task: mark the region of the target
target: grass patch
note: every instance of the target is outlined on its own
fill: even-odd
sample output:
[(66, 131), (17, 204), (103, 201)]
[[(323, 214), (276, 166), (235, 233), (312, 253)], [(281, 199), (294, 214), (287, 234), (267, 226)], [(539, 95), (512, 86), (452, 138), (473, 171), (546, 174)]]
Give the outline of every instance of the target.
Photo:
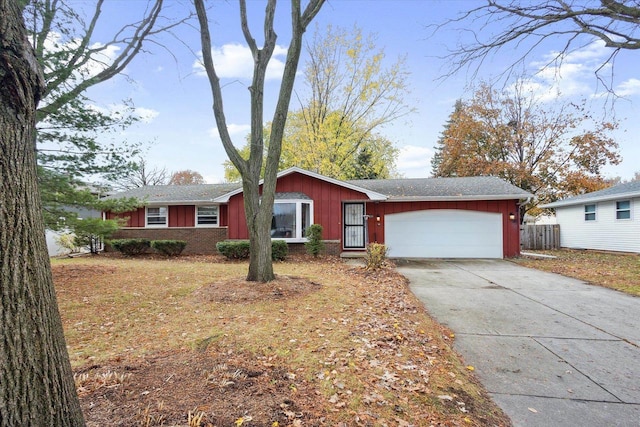
[(594, 285), (602, 286), (624, 292), (631, 295), (640, 296), (640, 256), (631, 254), (620, 254), (592, 251), (563, 249), (554, 251), (531, 251), (556, 256), (556, 259), (521, 258), (515, 260), (518, 264), (537, 269), (552, 272), (579, 279)]
[[(112, 424), (121, 419), (121, 425), (187, 424), (194, 413), (202, 417), (200, 425), (248, 425), (252, 426), (319, 425), (510, 425), (452, 349), (450, 333), (426, 315), (421, 303), (409, 292), (405, 279), (390, 268), (370, 273), (359, 267), (350, 267), (333, 258), (318, 259), (310, 257), (274, 264), (279, 280), (266, 284), (248, 284), (242, 280), (247, 271), (247, 263), (221, 261), (221, 257), (199, 258), (183, 257), (171, 260), (94, 257), (53, 261), (54, 278), (74, 372), (83, 380), (81, 398), (87, 422)], [(126, 378), (115, 387), (101, 378)]]

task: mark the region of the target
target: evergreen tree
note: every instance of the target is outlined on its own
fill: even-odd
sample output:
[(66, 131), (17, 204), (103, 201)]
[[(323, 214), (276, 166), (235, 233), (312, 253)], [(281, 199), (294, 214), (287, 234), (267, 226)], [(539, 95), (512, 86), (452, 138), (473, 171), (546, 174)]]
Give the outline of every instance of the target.
[(459, 99), (455, 101), (454, 110), (449, 117), (439, 138), (434, 149), (434, 154), (431, 160), (431, 174), (434, 178), (440, 176), (439, 173), (440, 166), (443, 160), (443, 152), (445, 148), (445, 141), (446, 135), (451, 127), (454, 123), (457, 117), (461, 111), (463, 107), (462, 100)]

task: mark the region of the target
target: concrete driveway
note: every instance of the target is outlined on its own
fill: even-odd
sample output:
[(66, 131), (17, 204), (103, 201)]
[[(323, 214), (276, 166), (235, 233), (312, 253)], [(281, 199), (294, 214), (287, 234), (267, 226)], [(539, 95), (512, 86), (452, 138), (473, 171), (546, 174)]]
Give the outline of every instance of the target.
[(466, 363), (475, 367), (475, 372), (495, 401), (512, 420), (515, 426), (535, 427), (564, 426), (640, 426), (640, 299), (558, 275), (525, 268), (504, 260), (432, 260), (426, 261), (407, 261), (397, 269), (410, 280), (411, 289), (438, 321), (453, 330), (456, 335), (454, 347), (463, 357)]

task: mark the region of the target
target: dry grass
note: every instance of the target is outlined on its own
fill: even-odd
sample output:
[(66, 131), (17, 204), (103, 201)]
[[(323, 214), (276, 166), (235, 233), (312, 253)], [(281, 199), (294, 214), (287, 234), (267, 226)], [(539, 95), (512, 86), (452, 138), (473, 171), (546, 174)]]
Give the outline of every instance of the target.
[(555, 256), (556, 259), (521, 258), (515, 261), (525, 266), (542, 270), (557, 273), (582, 280), (592, 284), (617, 290), (640, 297), (640, 256), (631, 254), (624, 254), (606, 253), (594, 251), (584, 251), (563, 249), (555, 251), (533, 251)]
[(274, 265), (280, 281), (254, 287), (242, 280), (247, 264), (221, 262), (219, 258), (127, 259), (96, 257), (53, 261), (54, 277), (68, 345), (88, 422), (97, 425), (108, 420), (110, 425), (237, 425), (260, 426), (309, 425), (423, 425), (464, 426), (509, 425), (509, 421), (491, 401), (450, 346), (449, 332), (433, 321), (407, 287), (404, 278), (388, 268), (376, 274), (342, 264), (339, 260), (304, 258)]

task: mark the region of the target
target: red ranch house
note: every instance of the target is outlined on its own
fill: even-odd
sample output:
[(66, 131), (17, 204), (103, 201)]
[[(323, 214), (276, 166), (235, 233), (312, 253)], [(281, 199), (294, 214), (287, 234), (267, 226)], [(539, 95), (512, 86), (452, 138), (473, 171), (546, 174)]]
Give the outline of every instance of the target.
[[(273, 238), (288, 241), (292, 250), (302, 250), (306, 228), (315, 223), (323, 225), (323, 236), (330, 254), (362, 252), (370, 241), (388, 245), (390, 257), (419, 258), (500, 258), (519, 255), (519, 203), (534, 196), (496, 177), (436, 178), (341, 181), (295, 167), (279, 173), (271, 233)], [(119, 193), (111, 197), (137, 197), (145, 202), (145, 207), (117, 216), (128, 217), (126, 226), (117, 232), (116, 238), (144, 237), (151, 239), (179, 239), (189, 242), (184, 253), (214, 253), (217, 241), (248, 238), (241, 186), (236, 183), (180, 186), (147, 186)], [(104, 212), (107, 219), (116, 217), (114, 213)]]

